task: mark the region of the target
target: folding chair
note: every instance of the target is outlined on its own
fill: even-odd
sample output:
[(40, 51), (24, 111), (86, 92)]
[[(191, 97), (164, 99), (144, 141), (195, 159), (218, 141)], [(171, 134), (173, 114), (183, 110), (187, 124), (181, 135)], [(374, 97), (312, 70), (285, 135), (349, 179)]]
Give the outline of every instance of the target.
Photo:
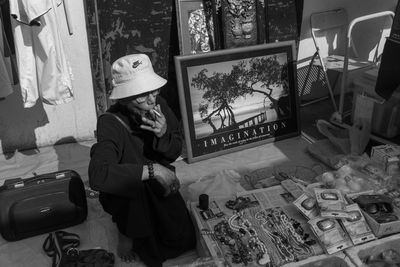
[[(350, 51), (349, 50), (354, 47), (352, 39), (352, 35), (354, 27), (359, 23), (380, 18), (389, 17), (393, 23), (394, 16), (394, 12), (390, 11), (384, 11), (380, 12), (374, 13), (356, 18), (351, 21), (347, 29), (345, 43), (346, 45), (344, 53), (343, 72), (340, 88), (340, 95), (338, 112), (332, 116), (331, 121), (339, 124), (343, 124), (344, 108), (344, 97), (346, 89), (349, 72), (353, 71), (352, 65), (354, 65), (353, 60), (349, 55)], [(378, 55), (379, 50), (378, 47), (382, 41), (384, 31), (381, 29), (377, 44), (376, 45), (374, 59), (366, 64), (370, 63), (372, 67), (378, 68), (378, 65), (380, 57)], [(370, 70), (362, 66), (364, 72)], [(374, 101), (379, 102), (379, 99), (374, 99)]]
[[(390, 15), (394, 17), (394, 13), (389, 11), (381, 12), (357, 18), (349, 22), (347, 13), (344, 8), (314, 13), (310, 14), (310, 22), (311, 34), (315, 47), (316, 51), (312, 57), (309, 67), (310, 70), (313, 65), (318, 65), (323, 71), (326, 84), (335, 112), (332, 116), (331, 120), (342, 122), (343, 106), (344, 101), (345, 89), (348, 85), (348, 77), (351, 73), (362, 72), (374, 67), (378, 61), (377, 53), (378, 49), (376, 48), (376, 52), (374, 57), (371, 61), (365, 60), (359, 60), (357, 50), (353, 43), (351, 36), (353, 28), (357, 23), (374, 18)], [(337, 107), (334, 95), (334, 90), (341, 75), (341, 82), (339, 85), (340, 91), (339, 108)], [(328, 70), (336, 72), (335, 79), (333, 82), (329, 81)], [(320, 101), (315, 99), (313, 102)]]

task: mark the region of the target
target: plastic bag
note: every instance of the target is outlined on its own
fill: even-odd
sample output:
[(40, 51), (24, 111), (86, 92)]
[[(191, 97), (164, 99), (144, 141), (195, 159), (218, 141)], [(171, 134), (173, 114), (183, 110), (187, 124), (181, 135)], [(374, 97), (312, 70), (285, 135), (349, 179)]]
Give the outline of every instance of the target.
[(344, 129), (335, 126), (328, 122), (324, 120), (317, 120), (316, 125), (319, 132), (325, 136), (344, 154), (361, 155), (364, 151), (370, 139), (370, 124), (367, 120), (363, 119), (359, 119), (348, 129)]
[(321, 176), (317, 177), (317, 180), (323, 183), (326, 187), (339, 189), (343, 193), (352, 193), (372, 190), (378, 193), (383, 189), (388, 188), (388, 184), (390, 181), (390, 176), (386, 175), (383, 170), (379, 168), (380, 167), (365, 156), (354, 156), (352, 157), (347, 157), (348, 163), (335, 171), (329, 171), (322, 174)]
[(243, 187), (240, 184), (241, 175), (233, 170), (222, 170), (214, 176), (205, 176), (193, 183), (188, 186), (189, 195), (190, 201), (198, 201), (199, 194), (207, 194), (211, 198), (229, 198), (236, 197), (236, 193), (241, 191), (245, 191)]

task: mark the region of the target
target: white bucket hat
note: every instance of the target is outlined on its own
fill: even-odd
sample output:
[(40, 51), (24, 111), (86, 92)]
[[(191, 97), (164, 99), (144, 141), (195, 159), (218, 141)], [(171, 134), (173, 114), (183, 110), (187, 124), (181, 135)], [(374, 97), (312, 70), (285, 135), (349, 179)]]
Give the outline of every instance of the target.
[(148, 56), (144, 54), (132, 54), (119, 58), (112, 64), (111, 71), (113, 88), (109, 98), (112, 99), (120, 99), (141, 94), (155, 90), (161, 87), (167, 83), (167, 80), (156, 74), (153, 69), (152, 64)]

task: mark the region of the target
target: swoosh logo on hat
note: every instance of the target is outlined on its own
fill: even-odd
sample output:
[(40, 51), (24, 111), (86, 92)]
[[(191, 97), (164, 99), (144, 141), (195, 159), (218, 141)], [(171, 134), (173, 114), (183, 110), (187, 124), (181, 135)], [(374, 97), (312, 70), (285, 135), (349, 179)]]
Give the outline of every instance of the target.
[(142, 62), (138, 60), (134, 62), (133, 61), (132, 68), (137, 68), (141, 63), (142, 65)]

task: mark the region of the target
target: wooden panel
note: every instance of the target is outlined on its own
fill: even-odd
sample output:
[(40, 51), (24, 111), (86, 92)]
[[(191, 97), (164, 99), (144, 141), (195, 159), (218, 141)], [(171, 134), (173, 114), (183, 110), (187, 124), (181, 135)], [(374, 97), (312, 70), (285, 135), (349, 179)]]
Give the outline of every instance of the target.
[[(173, 55), (178, 54), (177, 47), (177, 37), (170, 38), (171, 34), (178, 34), (170, 29), (176, 29), (175, 9), (174, 0), (162, 1), (139, 1), (137, 0), (125, 1), (86, 0), (87, 23), (91, 53), (92, 70), (95, 81), (94, 83), (95, 98), (98, 115), (103, 113), (110, 104), (107, 100), (107, 96), (112, 88), (111, 83), (111, 75), (110, 70), (112, 62), (124, 55), (136, 53), (144, 53), (148, 55), (152, 61), (154, 69), (158, 74), (165, 78), (170, 76), (171, 80), (167, 86), (169, 88), (174, 88), (175, 73), (171, 62)], [(169, 102), (174, 102), (178, 92), (168, 92), (165, 96)], [(176, 111), (175, 104), (172, 103), (172, 109)], [(166, 89), (162, 89), (162, 95)]]
[(108, 106), (105, 85), (103, 66), (100, 43), (98, 28), (97, 4), (96, 0), (90, 0), (84, 2), (85, 6), (86, 18), (86, 25), (88, 37), (90, 58), (92, 74), (93, 86), (96, 110), (96, 114), (99, 115), (105, 112)]
[(283, 41), (290, 40), (297, 40), (298, 30), (297, 26), (296, 1), (294, 0), (267, 0), (266, 12), (266, 16), (268, 21), (268, 34), (269, 42)]

